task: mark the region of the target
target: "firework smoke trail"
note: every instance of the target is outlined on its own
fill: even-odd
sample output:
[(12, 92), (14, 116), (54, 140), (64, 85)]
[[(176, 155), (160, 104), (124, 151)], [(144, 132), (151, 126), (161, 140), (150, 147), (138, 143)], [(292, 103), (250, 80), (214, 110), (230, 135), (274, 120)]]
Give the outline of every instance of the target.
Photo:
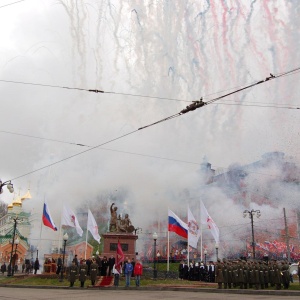
[[(206, 0), (205, 2), (175, 1), (103, 1), (98, 4), (99, 13), (98, 15), (94, 54), (97, 65), (96, 70), (98, 80), (100, 81), (105, 63), (103, 59), (108, 52), (113, 59), (113, 67), (110, 74), (120, 73), (134, 91), (153, 95), (170, 96), (173, 92), (179, 98), (190, 100), (198, 99), (203, 95), (237, 85), (245, 84), (262, 78), (272, 72), (276, 73), (276, 68), (284, 70), (286, 66), (291, 66), (287, 48), (288, 42), (284, 37), (289, 29), (289, 14), (293, 14), (288, 2), (280, 1), (281, 9), (284, 13), (280, 14), (277, 8), (279, 3), (264, 1), (259, 2), (255, 0), (248, 2), (230, 0), (218, 2)], [(80, 3), (75, 1), (74, 5), (64, 6), (70, 17), (70, 26), (74, 41), (74, 48), (81, 59), (81, 67), (85, 61), (82, 44), (86, 42), (81, 26), (86, 25), (86, 14), (78, 15), (79, 8), (84, 11), (84, 7), (80, 7)], [(238, 125), (243, 118), (241, 107), (232, 108), (220, 121), (217, 116), (224, 107), (214, 106), (207, 115), (210, 130), (216, 126), (220, 127), (225, 126), (229, 130), (234, 124)], [(242, 102), (252, 96), (252, 90), (231, 99)], [(108, 46), (101, 48), (103, 42), (109, 38), (113, 40), (107, 43), (111, 46), (111, 51), (107, 50)], [(269, 64), (275, 59), (278, 63), (276, 67)], [(114, 80), (110, 80), (111, 87), (114, 87)], [(164, 107), (166, 114), (170, 108)], [(164, 88), (167, 81), (169, 88)], [(263, 17), (267, 16), (267, 23)]]
[[(210, 8), (210, 4), (209, 0), (206, 0), (206, 4), (207, 4), (206, 8), (198, 13), (195, 18), (195, 25), (199, 27), (199, 35), (197, 40), (196, 41), (197, 44), (198, 42), (200, 47), (199, 52), (199, 59), (194, 61), (193, 61), (195, 65), (196, 68), (201, 65), (202, 65), (203, 73), (205, 74), (209, 74), (208, 61), (208, 57), (205, 50), (207, 44), (204, 44), (204, 42), (205, 38), (207, 42), (211, 45), (211, 43), (210, 39), (206, 39), (206, 38), (209, 34), (206, 24), (207, 24), (206, 15)], [(209, 82), (208, 80), (205, 80), (203, 86), (203, 94), (205, 94), (210, 89)]]
[(72, 37), (73, 44), (72, 53), (73, 61), (77, 61), (76, 54), (79, 56), (79, 64), (77, 68), (74, 64), (73, 75), (75, 80), (75, 73), (79, 74), (80, 78), (80, 84), (85, 85), (86, 81), (86, 55), (87, 51), (86, 46), (86, 41), (84, 31), (85, 25), (87, 20), (86, 9), (82, 1), (73, 1), (67, 2), (60, 0), (60, 3), (64, 8), (66, 12), (70, 19), (70, 33)]

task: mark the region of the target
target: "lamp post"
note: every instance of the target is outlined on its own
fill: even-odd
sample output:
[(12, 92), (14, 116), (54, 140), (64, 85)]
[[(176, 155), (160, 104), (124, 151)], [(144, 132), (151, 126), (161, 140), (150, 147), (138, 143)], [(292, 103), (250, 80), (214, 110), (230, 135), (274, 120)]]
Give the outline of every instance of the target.
[(11, 250), (10, 261), (8, 269), (8, 273), (7, 276), (13, 276), (12, 267), (13, 247), (14, 249), (15, 237), (16, 229), (18, 221), (22, 221), (23, 220), (18, 218), (20, 217), (16, 216), (15, 218), (12, 218), (12, 220), (14, 223), (13, 231), (12, 242), (12, 246)]
[(254, 227), (253, 222), (254, 214), (258, 219), (261, 215), (260, 210), (254, 210), (252, 209), (251, 211), (247, 210), (246, 209), (243, 213), (243, 215), (244, 219), (248, 215), (251, 220), (252, 237), (252, 251), (253, 259), (255, 259), (255, 248), (254, 231)]
[(19, 239), (17, 238), (16, 237), (14, 244), (16, 245), (15, 250), (14, 259), (15, 257), (14, 265), (11, 270), (11, 276), (14, 276), (15, 267), (16, 263), (17, 252), (17, 248), (19, 243)]
[(13, 193), (14, 192), (13, 183), (12, 185), (11, 181), (2, 182), (1, 178), (0, 181), (0, 194), (4, 193), (3, 192), (3, 189), (2, 188), (6, 185), (10, 193)]
[(156, 260), (156, 243), (158, 236), (156, 232), (153, 233), (154, 247), (154, 252), (153, 256), (154, 260), (153, 277), (154, 281), (155, 280), (157, 279), (157, 275)]
[(36, 248), (37, 252), (37, 256), (36, 256), (38, 259), (39, 248), (38, 247)]
[(63, 237), (64, 244), (63, 255), (62, 267), (61, 272), (61, 276), (59, 281), (62, 282), (63, 282), (63, 276), (64, 268), (65, 252), (66, 244), (68, 239), (68, 235), (66, 232), (65, 235)]
[(205, 261), (205, 265), (206, 265), (207, 259), (207, 249), (204, 250)]
[(218, 243), (215, 244), (216, 254), (216, 260), (218, 260), (218, 251), (219, 247)]

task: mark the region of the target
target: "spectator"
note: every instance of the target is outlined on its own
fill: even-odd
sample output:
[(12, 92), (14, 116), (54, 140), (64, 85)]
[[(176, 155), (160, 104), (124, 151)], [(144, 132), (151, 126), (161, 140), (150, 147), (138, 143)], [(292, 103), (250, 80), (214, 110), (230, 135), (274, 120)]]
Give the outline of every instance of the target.
[(131, 263), (130, 259), (128, 259), (128, 261), (125, 265), (125, 272), (124, 270), (126, 283), (125, 287), (129, 287), (130, 285), (130, 279), (132, 274), (133, 268), (132, 264)]
[(38, 271), (40, 266), (39, 261), (37, 257), (34, 263), (34, 270), (35, 270), (34, 274), (37, 274), (37, 269)]
[(1, 271), (3, 275), (4, 275), (4, 274), (6, 271), (7, 270), (5, 262), (1, 265)]
[(143, 272), (143, 267), (139, 260), (138, 260), (135, 265), (134, 267), (135, 281), (137, 287), (141, 286), (140, 285), (140, 282), (141, 276)]
[(117, 287), (119, 286), (119, 279), (120, 275), (122, 272), (122, 267), (119, 265), (114, 264), (113, 267), (112, 272), (114, 275), (114, 286)]

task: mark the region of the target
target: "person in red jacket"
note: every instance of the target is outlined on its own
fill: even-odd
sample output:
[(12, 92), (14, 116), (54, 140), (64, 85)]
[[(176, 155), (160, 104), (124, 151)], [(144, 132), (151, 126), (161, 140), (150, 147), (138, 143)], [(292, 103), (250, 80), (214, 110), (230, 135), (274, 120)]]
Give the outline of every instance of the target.
[(140, 285), (140, 279), (143, 271), (143, 267), (140, 261), (138, 259), (137, 261), (134, 268), (135, 282), (137, 287), (141, 286)]

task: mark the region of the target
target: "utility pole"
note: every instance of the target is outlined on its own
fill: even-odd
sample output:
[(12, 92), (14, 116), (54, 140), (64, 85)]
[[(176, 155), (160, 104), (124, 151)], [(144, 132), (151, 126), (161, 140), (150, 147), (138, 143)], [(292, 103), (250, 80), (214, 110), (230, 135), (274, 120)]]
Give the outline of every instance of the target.
[(286, 242), (287, 250), (287, 254), (288, 262), (292, 261), (291, 260), (290, 254), (289, 241), (289, 237), (288, 228), (286, 214), (285, 208), (283, 208), (284, 217), (285, 227)]

